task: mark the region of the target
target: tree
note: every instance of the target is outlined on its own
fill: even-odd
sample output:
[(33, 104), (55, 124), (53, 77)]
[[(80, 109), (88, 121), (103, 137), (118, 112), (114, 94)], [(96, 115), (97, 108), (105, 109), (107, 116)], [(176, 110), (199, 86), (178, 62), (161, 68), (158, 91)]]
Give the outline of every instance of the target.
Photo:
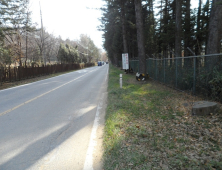
[(123, 47), (123, 53), (128, 53), (128, 48), (126, 36), (126, 28), (125, 13), (125, 0), (121, 0), (121, 16), (122, 30), (123, 44), (124, 49)]
[(220, 52), (220, 50), (222, 35), (222, 0), (213, 0), (212, 2), (212, 6), (210, 15), (209, 28), (208, 40), (207, 45), (207, 54), (221, 53)]
[(58, 53), (58, 59), (62, 62), (60, 63), (67, 64), (72, 64), (78, 61), (78, 56), (77, 47), (75, 48), (71, 46), (68, 44), (60, 44), (60, 47)]
[(182, 15), (181, 12), (182, 0), (176, 0), (176, 22), (175, 26), (176, 24), (176, 28), (175, 32), (176, 30), (175, 43), (175, 53), (176, 57), (181, 57), (181, 36), (182, 28), (181, 23), (182, 17), (181, 19)]
[(102, 24), (100, 28), (100, 30), (104, 31), (104, 48), (106, 49), (108, 56), (110, 60), (113, 64), (118, 65), (118, 61), (121, 61), (122, 57), (122, 53), (128, 53), (130, 58), (138, 57), (137, 56), (137, 45), (136, 36), (135, 15), (135, 10), (134, 1), (132, 0), (123, 1), (117, 0), (113, 1), (109, 0), (105, 0), (107, 4), (106, 7), (102, 8), (103, 13), (103, 17), (101, 19)]
[(143, 22), (142, 15), (142, 11), (141, 0), (134, 0), (135, 8), (136, 21), (137, 35), (138, 52), (139, 64), (139, 72), (142, 74), (146, 74), (146, 58), (145, 54), (144, 37)]
[[(28, 0), (2, 0), (0, 3), (0, 9), (1, 7), (0, 16), (0, 43), (1, 49), (5, 49), (2, 51), (9, 50), (10, 55), (14, 55), (16, 54), (18, 55), (17, 59), (19, 59), (21, 64), (22, 51), (21, 44), (21, 30), (24, 29), (25, 13), (25, 8), (26, 10), (29, 2)], [(6, 40), (6, 44), (5, 44), (4, 40)]]

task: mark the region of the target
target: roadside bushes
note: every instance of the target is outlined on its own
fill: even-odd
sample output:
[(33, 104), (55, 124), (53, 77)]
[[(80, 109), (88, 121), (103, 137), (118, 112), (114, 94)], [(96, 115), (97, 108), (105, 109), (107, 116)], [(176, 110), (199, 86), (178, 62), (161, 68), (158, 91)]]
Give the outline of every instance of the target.
[(217, 67), (219, 66), (215, 66), (212, 71), (207, 73), (201, 74), (201, 75), (198, 82), (198, 90), (199, 92), (200, 90), (204, 97), (208, 97), (206, 98), (217, 101), (222, 102), (222, 71)]

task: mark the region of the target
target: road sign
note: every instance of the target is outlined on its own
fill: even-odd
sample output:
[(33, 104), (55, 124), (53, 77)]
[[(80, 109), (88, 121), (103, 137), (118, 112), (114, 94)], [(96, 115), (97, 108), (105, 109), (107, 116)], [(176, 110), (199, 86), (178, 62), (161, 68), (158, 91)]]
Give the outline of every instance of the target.
[(123, 53), (122, 56), (122, 69), (129, 69), (129, 62), (128, 53)]

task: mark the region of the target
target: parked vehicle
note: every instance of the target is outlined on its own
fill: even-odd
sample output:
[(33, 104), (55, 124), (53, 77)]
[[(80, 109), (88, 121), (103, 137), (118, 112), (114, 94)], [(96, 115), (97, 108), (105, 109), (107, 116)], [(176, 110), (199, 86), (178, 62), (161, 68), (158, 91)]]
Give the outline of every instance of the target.
[(99, 60), (97, 64), (99, 65), (97, 66), (102, 66), (102, 62), (100, 61)]

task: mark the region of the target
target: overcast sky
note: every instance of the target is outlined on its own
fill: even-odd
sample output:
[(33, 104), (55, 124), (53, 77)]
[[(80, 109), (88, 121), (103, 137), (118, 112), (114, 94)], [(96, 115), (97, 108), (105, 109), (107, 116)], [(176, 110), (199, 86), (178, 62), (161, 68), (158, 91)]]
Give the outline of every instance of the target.
[[(101, 11), (93, 8), (100, 8), (103, 4), (102, 0), (40, 0), (41, 8), (42, 9), (43, 25), (49, 33), (53, 33), (56, 36), (61, 36), (64, 40), (68, 38), (71, 40), (79, 39), (80, 34), (87, 34), (93, 40), (95, 44), (98, 48), (102, 48), (102, 32), (97, 30), (97, 28), (100, 24), (99, 18), (101, 17)], [(32, 12), (32, 21), (38, 23), (41, 27), (39, 0), (30, 0), (30, 9)]]
[[(61, 36), (64, 40), (68, 38), (71, 40), (79, 39), (80, 34), (87, 34), (93, 40), (95, 44), (98, 48), (102, 48), (102, 32), (97, 30), (97, 28), (100, 24), (99, 18), (101, 18), (101, 11), (93, 8), (100, 8), (103, 4), (102, 0), (40, 0), (41, 8), (42, 8), (43, 24), (46, 29), (49, 33), (53, 33), (56, 36)], [(32, 12), (32, 21), (37, 23), (41, 26), (40, 13), (39, 0), (30, 0), (30, 8)], [(198, 7), (198, 0), (191, 0), (192, 7)], [(207, 0), (202, 0), (205, 1)]]

